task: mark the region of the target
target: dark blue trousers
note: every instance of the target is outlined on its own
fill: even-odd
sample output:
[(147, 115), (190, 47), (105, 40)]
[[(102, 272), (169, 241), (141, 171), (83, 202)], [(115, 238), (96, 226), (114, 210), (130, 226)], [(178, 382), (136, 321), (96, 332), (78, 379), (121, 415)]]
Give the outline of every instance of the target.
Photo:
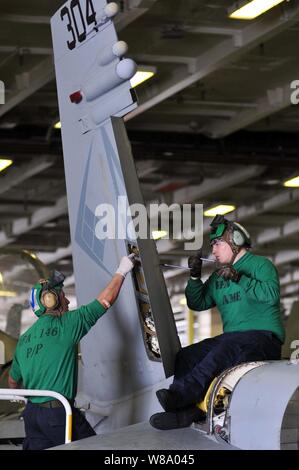
[(226, 369), (245, 362), (269, 360), (279, 360), (281, 356), (281, 342), (272, 332), (263, 330), (249, 330), (251, 331), (240, 332), (224, 333), (220, 335), (183, 348), (177, 353), (175, 365), (174, 381), (170, 388), (178, 393), (182, 400), (182, 407), (197, 403), (202, 400), (209, 386), (213, 379)]
[[(64, 407), (54, 408), (45, 408), (28, 402), (23, 413), (26, 437), (23, 443), (23, 450), (41, 450), (64, 444), (65, 442), (65, 430), (66, 416)], [(73, 418), (72, 435), (72, 439), (73, 441), (92, 436), (96, 434), (81, 412), (76, 408), (72, 407)]]

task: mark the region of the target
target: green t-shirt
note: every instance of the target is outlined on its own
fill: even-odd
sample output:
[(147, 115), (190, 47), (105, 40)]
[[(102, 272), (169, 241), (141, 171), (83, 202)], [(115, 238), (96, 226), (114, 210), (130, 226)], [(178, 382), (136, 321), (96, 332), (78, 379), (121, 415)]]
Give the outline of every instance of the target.
[(285, 333), (281, 318), (280, 309), (280, 289), (278, 273), (275, 267), (271, 261), (264, 257), (247, 252), (234, 264), (234, 268), (242, 274), (241, 280), (237, 283), (230, 281), (226, 281), (214, 272), (204, 284), (200, 279), (190, 279), (185, 290), (188, 307), (193, 310), (200, 311), (217, 306), (222, 318), (224, 332), (230, 332), (254, 330), (266, 330), (271, 331), (283, 342), (285, 338)]
[[(60, 317), (56, 317), (49, 314), (42, 315), (19, 339), (10, 373), (11, 377), (18, 382), (22, 380), (24, 388), (28, 389), (56, 391), (68, 399), (75, 399), (77, 384), (77, 345), (82, 338), (107, 310), (96, 300), (75, 310), (67, 312)], [(34, 403), (41, 403), (54, 399), (50, 397), (30, 397), (30, 401)]]

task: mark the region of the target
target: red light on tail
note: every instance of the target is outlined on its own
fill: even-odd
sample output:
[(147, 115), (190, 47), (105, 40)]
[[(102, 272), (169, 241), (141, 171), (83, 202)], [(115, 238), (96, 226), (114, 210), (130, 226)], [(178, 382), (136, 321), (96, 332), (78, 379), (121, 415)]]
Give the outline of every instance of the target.
[(76, 103), (77, 104), (81, 102), (83, 98), (81, 91), (77, 91), (75, 92), (70, 95), (70, 99), (72, 103)]

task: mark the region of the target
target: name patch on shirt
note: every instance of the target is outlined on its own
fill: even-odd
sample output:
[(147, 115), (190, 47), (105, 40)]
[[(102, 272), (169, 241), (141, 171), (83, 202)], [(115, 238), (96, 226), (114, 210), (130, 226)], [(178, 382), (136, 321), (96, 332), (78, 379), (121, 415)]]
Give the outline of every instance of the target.
[(236, 302), (241, 301), (241, 298), (240, 291), (236, 292), (231, 294), (223, 295), (223, 304), (228, 304)]

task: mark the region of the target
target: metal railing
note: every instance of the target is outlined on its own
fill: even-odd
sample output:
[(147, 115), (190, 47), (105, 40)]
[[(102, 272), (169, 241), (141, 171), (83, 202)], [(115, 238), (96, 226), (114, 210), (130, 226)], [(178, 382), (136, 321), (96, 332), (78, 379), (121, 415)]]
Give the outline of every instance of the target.
[(19, 401), (23, 401), (27, 402), (26, 396), (49, 396), (54, 398), (60, 401), (63, 405), (65, 409), (66, 413), (65, 444), (72, 442), (72, 410), (70, 405), (68, 401), (65, 397), (58, 393), (53, 391), (43, 390), (18, 389), (0, 389), (0, 400), (10, 400), (14, 399)]

